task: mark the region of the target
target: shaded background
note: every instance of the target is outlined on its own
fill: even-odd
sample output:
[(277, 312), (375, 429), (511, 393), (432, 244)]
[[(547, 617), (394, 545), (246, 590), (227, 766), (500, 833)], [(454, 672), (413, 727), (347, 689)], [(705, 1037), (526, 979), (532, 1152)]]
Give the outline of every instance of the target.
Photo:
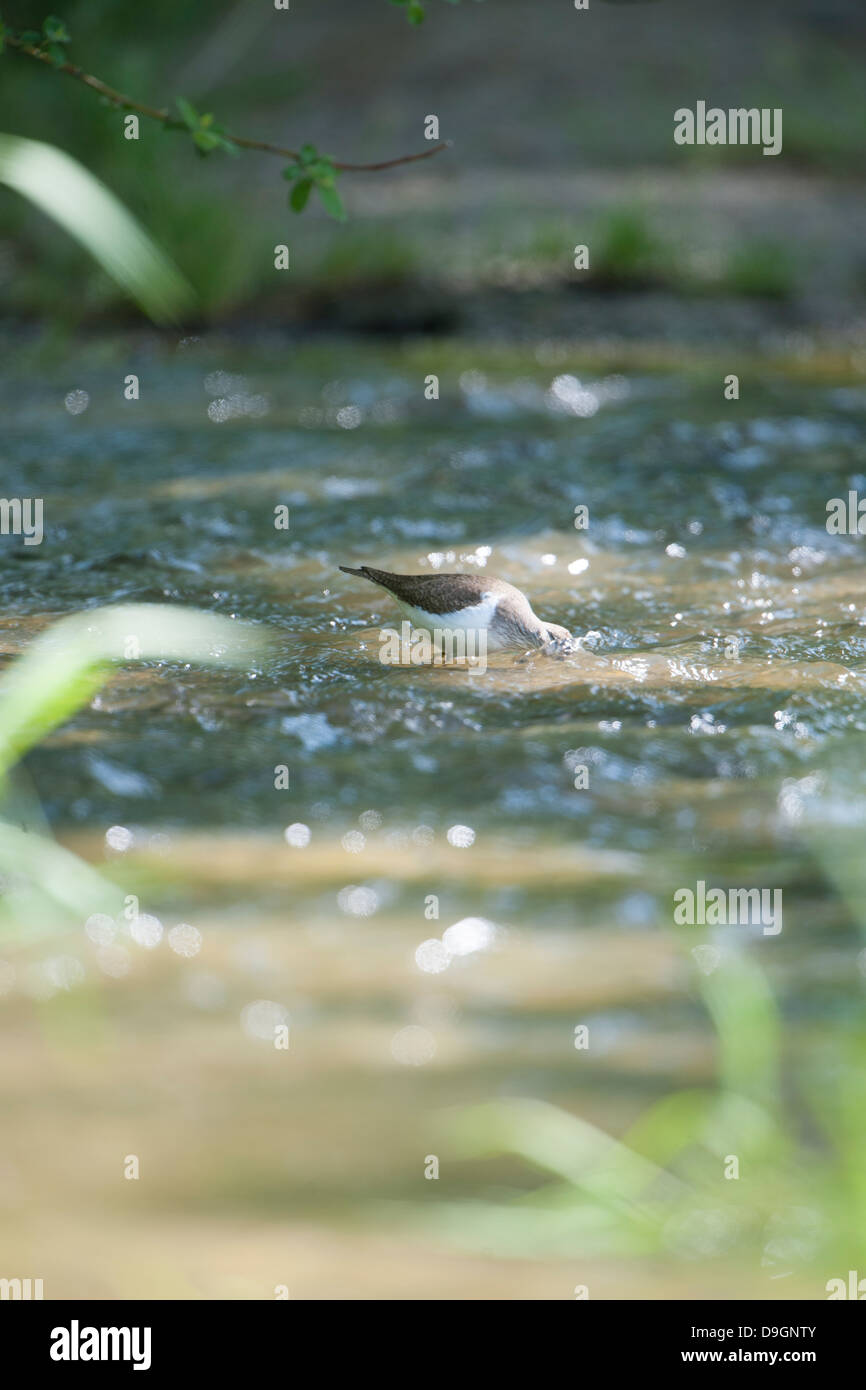
[[(83, 3), (67, 9), (75, 61), (137, 99), (162, 107), (183, 94), (234, 132), (295, 147), (307, 140), (342, 160), (377, 160), (423, 149), (423, 117), (434, 112), (455, 149), (430, 163), (376, 175), (350, 175), (341, 183), (353, 218), (346, 229), (330, 225), (318, 211), (298, 220), (287, 213), (280, 160), (264, 155), (190, 162), (188, 142), (143, 119), (138, 143), (122, 140), (122, 119), (83, 87), (13, 55), (4, 64), (0, 108), (3, 130), (57, 142), (107, 181), (171, 253), (198, 288), (208, 320), (283, 326), (499, 330), (506, 311), (511, 332), (601, 332), (747, 338), (764, 324), (760, 302), (769, 297), (788, 305), (779, 322), (852, 329), (865, 293), (862, 171), (864, 17), (856, 2), (716, 5), (674, 0), (639, 5), (598, 3), (591, 16), (560, 3), (530, 7), (517, 0), (447, 6), (435, 0), (426, 23), (416, 30), (385, 0), (357, 9), (337, 2), (278, 13), (266, 5), (155, 6), (145, 22), (124, 7)], [(7, 311), (77, 322), (125, 310), (98, 270), (40, 218), (4, 199), (3, 289)], [(766, 158), (750, 147), (680, 147), (672, 139), (672, 111), (702, 95), (712, 105), (784, 108), (784, 156)], [(575, 284), (570, 247), (592, 239), (594, 279), (642, 291), (640, 312), (620, 302), (598, 304)], [(292, 274), (274, 274), (272, 247), (291, 239)], [(37, 6), (17, 6), (7, 16), (21, 28), (42, 18)]]

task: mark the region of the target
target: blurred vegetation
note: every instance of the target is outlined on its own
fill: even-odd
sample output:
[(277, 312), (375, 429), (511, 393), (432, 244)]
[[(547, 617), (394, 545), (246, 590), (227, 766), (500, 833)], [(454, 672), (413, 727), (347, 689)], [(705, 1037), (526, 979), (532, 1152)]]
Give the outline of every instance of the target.
[[(454, 151), (418, 171), (341, 178), (351, 223), (330, 227), (321, 208), (300, 223), (292, 218), (269, 170), (254, 158), (191, 166), (187, 147), (151, 124), (137, 143), (123, 140), (120, 115), (79, 84), (8, 53), (2, 60), (0, 128), (65, 147), (134, 213), (195, 289), (204, 320), (263, 317), (313, 325), (334, 273), (343, 293), (412, 284), (428, 301), (420, 323), (458, 277), (460, 294), (486, 294), (504, 234), (521, 244), (519, 273), (498, 283), (517, 289), (528, 281), (558, 293), (574, 242), (598, 235), (595, 288), (638, 294), (661, 287), (677, 296), (728, 290), (765, 302), (797, 297), (824, 285), (841, 296), (861, 295), (858, 227), (841, 213), (796, 229), (806, 257), (776, 256), (762, 247), (790, 245), (794, 214), (765, 179), (831, 177), (849, 181), (861, 174), (859, 139), (866, 113), (860, 70), (863, 28), (850, 4), (825, 17), (812, 5), (793, 19), (780, 4), (754, 18), (754, 49), (732, 48), (729, 40), (745, 13), (745, 0), (729, 14), (684, 15), (675, 5), (603, 6), (573, 52), (562, 52), (562, 17), (527, 34), (517, 0), (441, 8), (420, 36), (399, 23), (386, 3), (365, 14), (365, 52), (348, 85), (334, 78), (357, 33), (351, 5), (334, 0), (332, 17), (305, 16), (301, 44), (288, 39), (292, 17), (236, 4), (173, 6), (157, 0), (146, 16), (101, 0), (73, 0), (63, 10), (79, 62), (134, 97), (169, 105), (183, 92), (199, 140), (209, 138), (201, 113), (217, 110), (220, 126), (294, 144), (311, 135), (304, 161), (315, 167), (323, 147), (346, 159), (373, 159), (417, 146), (433, 73)], [(69, 322), (126, 312), (114, 288), (39, 217), (5, 199), (0, 206), (0, 287), (9, 313), (61, 316)], [(671, 88), (784, 109), (784, 153), (778, 160), (756, 159), (753, 150), (733, 147), (677, 149), (670, 138)], [(647, 169), (648, 201), (609, 181), (585, 199), (560, 172), (632, 171)], [(531, 85), (516, 120), (504, 120), (515, 78), (505, 58), (519, 49), (551, 76), (542, 93)], [(704, 204), (703, 175), (725, 171), (754, 185), (736, 187), (749, 221)], [(478, 115), (458, 56), (483, 65), (489, 107)], [(5, 5), (16, 28), (42, 23), (40, 5)], [(291, 198), (300, 206), (316, 181), (300, 163), (292, 172)], [(651, 184), (670, 171), (683, 181), (676, 209)], [(291, 240), (291, 278), (274, 278), (273, 246)], [(719, 243), (716, 267), (699, 264), (708, 226)], [(539, 224), (563, 229), (558, 248), (535, 235)], [(319, 191), (328, 203), (334, 192), (326, 163)], [(815, 209), (807, 182), (797, 193), (804, 211)]]
[[(426, 5), (423, 0), (390, 0), (390, 3), (405, 10), (407, 18), (411, 24), (417, 25), (423, 22), (426, 17)], [(447, 3), (458, 4), (461, 0), (447, 0)]]
[(648, 286), (662, 278), (672, 279), (673, 260), (670, 251), (652, 229), (649, 219), (640, 209), (626, 207), (612, 210), (602, 218), (591, 239), (592, 255), (590, 276), (593, 283), (603, 286), (632, 287)]
[(796, 271), (792, 256), (784, 245), (758, 239), (744, 242), (731, 253), (726, 270), (724, 283), (732, 292), (748, 296), (783, 300), (791, 297), (796, 287)]
[[(453, 1153), (463, 1159), (491, 1159), (504, 1153), (524, 1159), (540, 1176), (531, 1190), (507, 1203), (470, 1201), (437, 1207), (436, 1220), (459, 1245), (515, 1256), (550, 1257), (580, 1250), (584, 1258), (667, 1256), (689, 1261), (735, 1256), (755, 1262), (772, 1280), (812, 1271), (821, 1289), (828, 1271), (844, 1271), (855, 1256), (850, 1237), (866, 1228), (866, 1080), (866, 1036), (860, 1028), (838, 1036), (832, 1048), (807, 1049), (795, 1080), (783, 1055), (781, 1025), (770, 989), (756, 960), (726, 949), (715, 967), (695, 971), (698, 989), (716, 1030), (717, 1084), (714, 1089), (679, 1089), (650, 1105), (619, 1139), (575, 1116), (538, 1101), (501, 1101), (471, 1109), (451, 1119)], [(802, 1113), (810, 1114), (816, 1132), (807, 1136), (802, 1127)]]
[(265, 646), (256, 630), (211, 614), (161, 605), (116, 605), (66, 617), (44, 632), (0, 679), (0, 795), (7, 803), (5, 816), (0, 822), (0, 870), (14, 878), (14, 888), (0, 895), (0, 932), (27, 941), (50, 933), (60, 924), (79, 923), (92, 912), (118, 911), (123, 897), (104, 876), (54, 842), (36, 802), (26, 796), (22, 804), (21, 785), (7, 781), (21, 758), (95, 696), (116, 662), (134, 660), (162, 663), (191, 661), (219, 666), (250, 666)]
[(189, 285), (123, 206), (78, 163), (56, 149), (40, 142), (0, 135), (0, 182), (16, 190), (77, 239), (116, 284), (129, 293), (155, 322), (177, 321), (183, 311), (191, 307), (192, 295)]

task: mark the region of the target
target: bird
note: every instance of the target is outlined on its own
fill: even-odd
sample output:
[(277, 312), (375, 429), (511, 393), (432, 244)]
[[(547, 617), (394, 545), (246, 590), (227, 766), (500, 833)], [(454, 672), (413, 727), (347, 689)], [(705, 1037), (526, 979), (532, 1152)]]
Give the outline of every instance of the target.
[(485, 632), (488, 648), (507, 650), (539, 649), (550, 655), (565, 655), (577, 649), (577, 641), (569, 630), (560, 625), (543, 621), (536, 615), (524, 593), (512, 584), (496, 578), (462, 573), (398, 574), (363, 565), (356, 568), (340, 565), (341, 572), (364, 578), (389, 593), (415, 628), (434, 632), (442, 629)]

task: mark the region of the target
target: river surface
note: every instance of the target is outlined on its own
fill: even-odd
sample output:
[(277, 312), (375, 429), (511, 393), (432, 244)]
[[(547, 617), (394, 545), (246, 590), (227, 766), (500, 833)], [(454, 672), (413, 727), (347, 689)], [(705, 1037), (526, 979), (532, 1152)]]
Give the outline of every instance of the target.
[[(822, 370), (741, 369), (740, 400), (728, 401), (712, 361), (654, 373), (545, 342), (537, 349), (190, 340), (176, 346), (94, 340), (76, 354), (30, 348), (7, 364), (1, 389), (4, 495), (44, 499), (43, 544), (2, 538), (2, 649), (11, 656), (60, 615), (110, 603), (174, 603), (206, 609), (266, 629), (271, 649), (247, 672), (129, 663), (85, 710), (27, 757), (25, 774), (57, 838), (128, 885), (167, 929), (184, 922), (202, 933), (200, 951), (118, 945), (111, 970), (79, 923), (51, 944), (9, 950), (2, 1050), (19, 1061), (3, 1075), (7, 1224), (18, 1263), (44, 1271), (52, 1296), (271, 1297), (279, 1284), (298, 1297), (568, 1297), (684, 1297), (815, 1297), (863, 1256), (854, 1218), (863, 1215), (862, 869), (866, 591), (862, 536), (827, 534), (827, 501), (866, 491), (866, 388)], [(337, 567), (367, 563), (401, 572), (474, 571), (517, 583), (540, 614), (582, 638), (566, 659), (491, 657), (487, 671), (382, 665), (379, 632), (400, 618), (387, 596)], [(674, 893), (699, 884), (782, 893), (778, 924), (675, 924)], [(79, 963), (53, 990), (38, 973), (48, 951)], [(623, 1140), (622, 1170), (599, 1159), (609, 1136)], [(122, 1181), (127, 1154), (141, 1155), (141, 1181)], [(269, 1043), (283, 1021), (292, 1037), (285, 1054)], [(128, 374), (138, 376), (140, 399), (123, 399)], [(724, 1176), (731, 1153), (743, 1164), (738, 1182)]]

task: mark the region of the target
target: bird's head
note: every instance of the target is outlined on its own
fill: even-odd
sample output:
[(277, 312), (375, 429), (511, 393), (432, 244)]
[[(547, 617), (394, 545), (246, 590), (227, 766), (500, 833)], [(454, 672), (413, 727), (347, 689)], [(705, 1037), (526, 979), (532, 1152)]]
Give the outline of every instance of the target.
[(578, 644), (572, 633), (562, 626), (551, 623), (544, 623), (548, 636), (549, 650), (558, 655), (570, 654), (578, 649)]

